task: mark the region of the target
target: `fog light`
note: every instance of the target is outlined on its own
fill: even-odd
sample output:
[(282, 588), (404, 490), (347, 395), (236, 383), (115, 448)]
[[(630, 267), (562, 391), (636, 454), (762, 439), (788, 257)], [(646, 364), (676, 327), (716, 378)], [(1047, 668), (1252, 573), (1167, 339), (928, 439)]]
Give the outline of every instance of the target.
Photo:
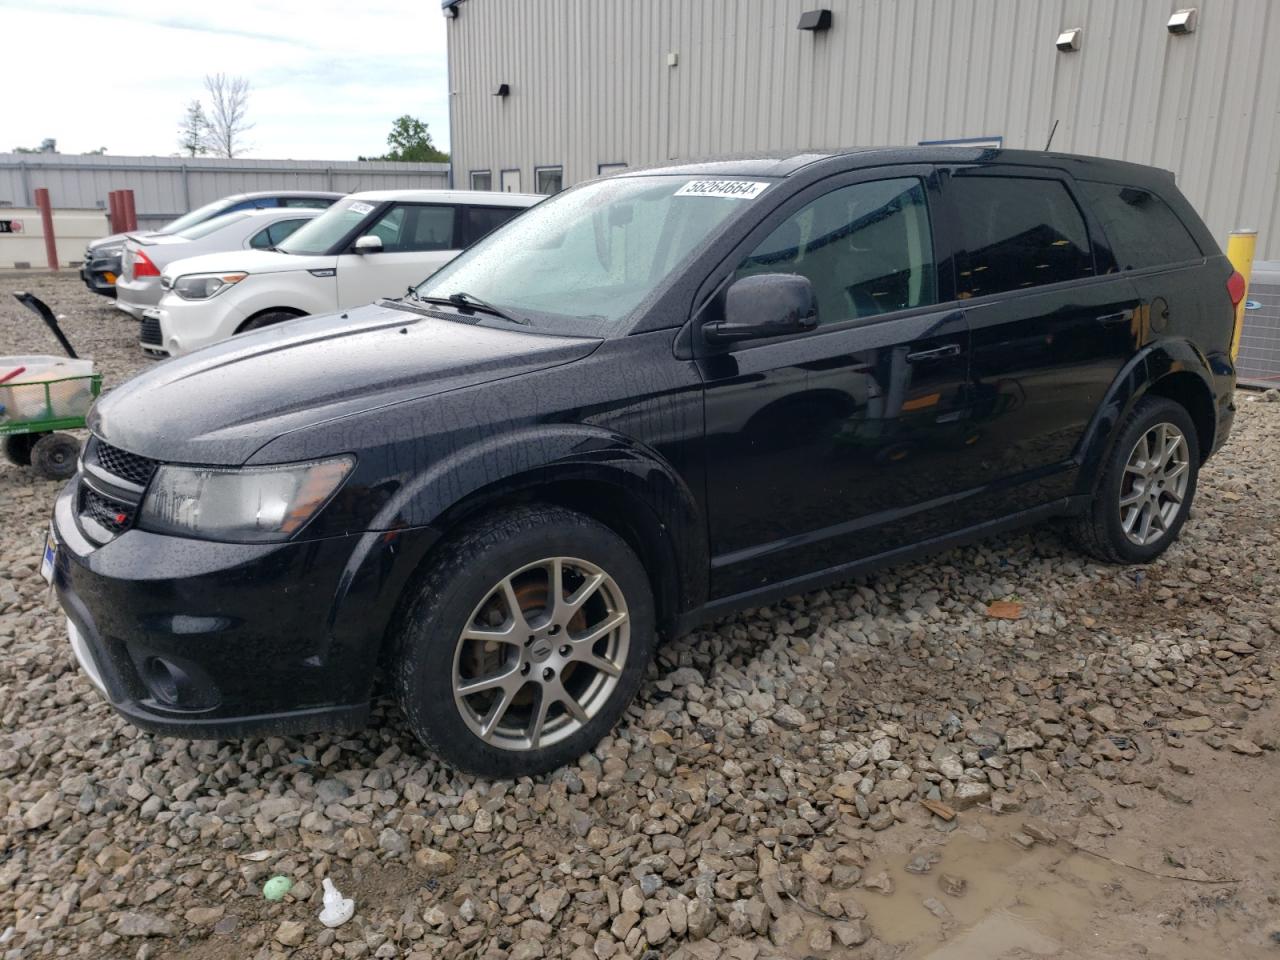
[(187, 709), (206, 709), (216, 705), (219, 697), (207, 680), (202, 681), (192, 676), (181, 666), (159, 656), (149, 656), (142, 662), (141, 678), (154, 700), (163, 706)]

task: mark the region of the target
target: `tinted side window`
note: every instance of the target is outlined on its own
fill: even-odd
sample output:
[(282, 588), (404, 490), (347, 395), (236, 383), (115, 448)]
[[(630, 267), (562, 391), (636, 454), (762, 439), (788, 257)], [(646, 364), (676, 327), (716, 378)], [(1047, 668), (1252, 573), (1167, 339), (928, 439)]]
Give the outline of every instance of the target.
[(949, 189), (958, 220), (960, 254), (957, 265), (957, 288), (959, 298), (975, 297), (1092, 276), (1093, 266), (1086, 227), (1081, 214), (1065, 185), (1058, 180), (985, 176), (953, 177)]
[(256, 249), (268, 249), (275, 245), (270, 236), (270, 226), (261, 230), (252, 237), (249, 242), (250, 247)]
[(936, 303), (936, 276), (928, 211), (922, 182), (915, 178), (903, 178), (856, 184), (836, 189), (804, 206), (777, 227), (740, 265), (734, 277), (774, 272), (803, 274), (811, 281), (817, 298), (819, 322), (825, 324)]
[(1132, 187), (1101, 183), (1087, 182), (1081, 184), (1081, 190), (1110, 243), (1119, 269), (1129, 270), (1199, 259), (1204, 256), (1187, 228), (1161, 198), (1147, 191)]
[(469, 224), (467, 236), (465, 242), (469, 245), (475, 242), (522, 211), (523, 208), (514, 208), (487, 206), (473, 206), (468, 209)]

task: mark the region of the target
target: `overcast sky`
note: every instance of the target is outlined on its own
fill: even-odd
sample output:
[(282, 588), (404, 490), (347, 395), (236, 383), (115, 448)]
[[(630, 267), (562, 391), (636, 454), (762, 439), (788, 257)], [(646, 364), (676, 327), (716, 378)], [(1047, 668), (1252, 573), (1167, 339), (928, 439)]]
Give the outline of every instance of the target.
[(392, 119), (407, 112), (427, 122), (436, 145), (448, 147), (448, 105), (445, 28), (439, 0), (169, 0), (146, 3), (91, 3), (77, 0), (0, 0), (0, 37), (4, 37), (0, 108), (0, 153), (55, 137), (61, 153), (84, 153), (105, 145), (112, 154), (170, 156), (178, 151), (178, 127), (188, 101), (204, 95), (204, 74), (220, 72), (247, 77), (251, 83), (249, 149), (251, 157), (342, 160), (383, 153)]

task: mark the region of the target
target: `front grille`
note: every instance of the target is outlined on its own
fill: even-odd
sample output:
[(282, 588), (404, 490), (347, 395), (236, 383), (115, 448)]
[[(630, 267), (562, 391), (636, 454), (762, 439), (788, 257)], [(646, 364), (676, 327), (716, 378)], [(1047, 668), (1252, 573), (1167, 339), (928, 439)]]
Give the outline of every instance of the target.
[(91, 462), (95, 462), (104, 472), (139, 486), (146, 486), (158, 467), (157, 461), (125, 451), (95, 438), (90, 444), (86, 453)]
[(160, 322), (158, 316), (144, 314), (141, 324), (140, 333), (141, 343), (158, 346), (163, 345)]
[(82, 484), (80, 512), (81, 516), (90, 518), (109, 531), (117, 533), (127, 529), (133, 521), (137, 506), (116, 501), (103, 496), (96, 491)]

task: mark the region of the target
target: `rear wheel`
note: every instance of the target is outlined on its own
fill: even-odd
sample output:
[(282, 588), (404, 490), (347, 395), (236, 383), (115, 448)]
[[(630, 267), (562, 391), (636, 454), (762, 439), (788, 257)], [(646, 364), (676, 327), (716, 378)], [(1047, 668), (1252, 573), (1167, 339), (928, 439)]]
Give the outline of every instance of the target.
[(268, 312), (255, 316), (247, 320), (237, 329), (236, 333), (243, 333), (297, 318), (302, 315), (290, 311), (282, 310)]
[(32, 468), (42, 477), (53, 480), (68, 480), (76, 472), (81, 443), (74, 437), (65, 433), (52, 433), (41, 436), (32, 447), (30, 454)]
[(3, 451), (5, 459), (16, 466), (30, 466), (32, 448), (40, 438), (41, 434), (14, 434), (3, 437)]
[(1185, 408), (1168, 398), (1148, 397), (1140, 401), (1119, 428), (1116, 442), (1106, 461), (1098, 490), (1087, 513), (1075, 519), (1072, 533), (1082, 548), (1099, 559), (1114, 563), (1144, 563), (1156, 558), (1174, 542), (1187, 518), (1196, 489), (1200, 448), (1194, 423)]
[(555, 507), (530, 507), (486, 518), (446, 546), (428, 573), (402, 624), (395, 674), (396, 693), (412, 731), (433, 753), (460, 769), (498, 778), (530, 775), (560, 767), (591, 748), (617, 721), (638, 690), (655, 645), (653, 601), (647, 574), (635, 554), (616, 533), (584, 516)]

